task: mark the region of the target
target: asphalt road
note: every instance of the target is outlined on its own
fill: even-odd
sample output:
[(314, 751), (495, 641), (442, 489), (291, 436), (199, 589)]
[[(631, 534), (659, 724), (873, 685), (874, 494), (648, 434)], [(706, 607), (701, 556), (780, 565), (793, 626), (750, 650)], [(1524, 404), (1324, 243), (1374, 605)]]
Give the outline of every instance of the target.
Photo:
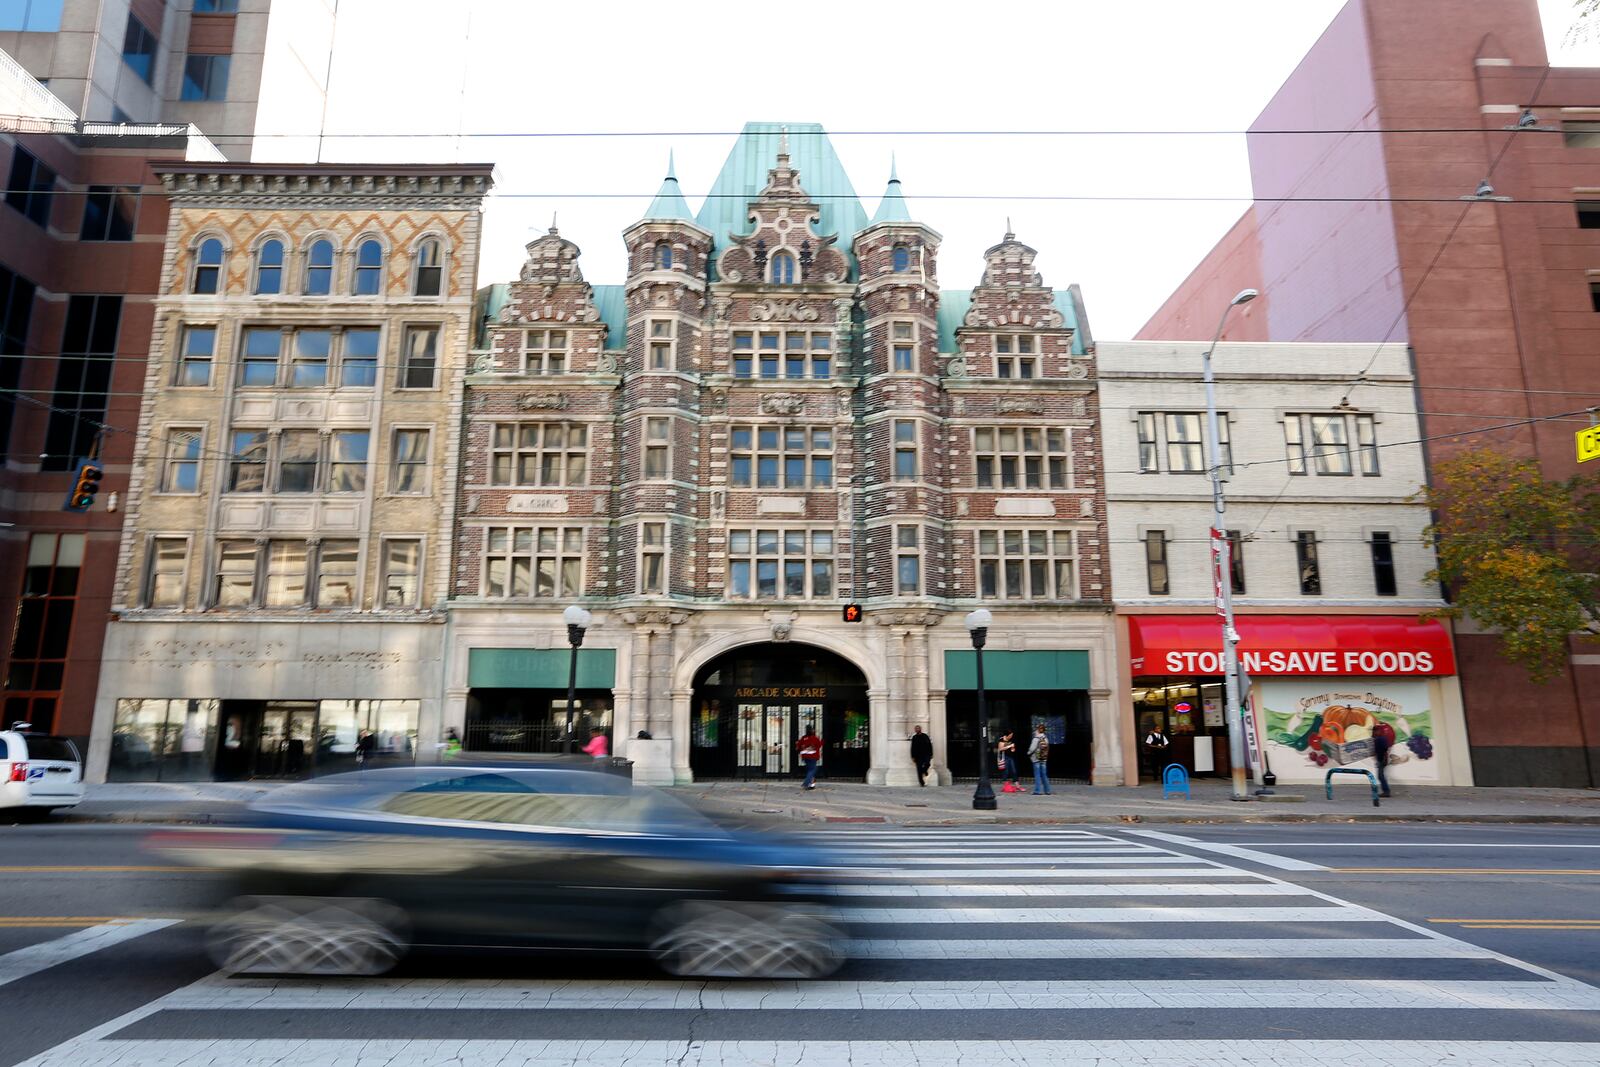
[[(277, 990), (283, 1005), (238, 1001), (242, 984), (212, 979), (195, 914), (217, 890), (210, 876), (168, 868), (139, 847), (149, 828), (125, 825), (50, 824), (0, 827), (0, 1067), (57, 1049), (41, 1063), (114, 1062), (132, 1066), (183, 1039), (261, 1053), (263, 1063), (321, 1063), (314, 1053), (359, 1040), (408, 1037), (416, 1057), (479, 1037), (535, 1045), (557, 1056), (597, 1037), (673, 1061), (687, 1048), (704, 1057), (685, 1062), (742, 1062), (722, 1041), (850, 1042), (851, 1055), (898, 1063), (894, 1042), (913, 1034), (929, 1042), (1015, 1034), (1017, 1047), (989, 1057), (1009, 1063), (1061, 1062), (1093, 1056), (1118, 1064), (1116, 1043), (1130, 1038), (1169, 1041), (1173, 1062), (1210, 1064), (1215, 1042), (1256, 1042), (1286, 1063), (1325, 1061), (1324, 1042), (1351, 1053), (1366, 1038), (1380, 1057), (1415, 1038), (1414, 1063), (1427, 1051), (1463, 1064), (1545, 1062), (1517, 1043), (1569, 1042), (1569, 1062), (1600, 1062), (1600, 975), (1600, 827), (1301, 824), (1040, 830), (1018, 828), (860, 829), (835, 836), (866, 854), (893, 855), (903, 881), (860, 900), (881, 923), (857, 932), (876, 947), (829, 982), (774, 991), (762, 1011), (712, 1010), (703, 982), (680, 994), (645, 966), (432, 957), (409, 962), (401, 975), (417, 985), (410, 1000), (372, 980)], [(478, 1001), (486, 977), (550, 997), (541, 980), (559, 976), (582, 988), (582, 997), (554, 1011), (512, 1011)], [(1352, 997), (1420, 997), (1408, 1010), (1356, 1012), (1354, 1002), (1314, 1007), (1324, 988)], [(679, 1010), (624, 1010), (606, 1000), (643, 991), (690, 997)], [(1108, 888), (1084, 862), (1149, 864), (1149, 871)], [(1489, 951), (1417, 952), (1419, 929)], [(66, 1042), (115, 1019), (96, 1061)], [(307, 1001), (334, 1009), (364, 988), (378, 991), (366, 1011), (306, 1011)], [(1341, 903), (1370, 908), (1398, 924), (1340, 920)], [(1559, 1003), (1523, 1004), (1532, 978), (1554, 989)], [(1140, 938), (1165, 938), (1166, 959), (1126, 949)], [(1479, 998), (1468, 1007), (1433, 1003), (1458, 986)], [(1250, 940), (1264, 938), (1306, 950), (1251, 951)], [(1174, 918), (1136, 913), (1145, 904), (1180, 906)], [(1215, 1063), (1237, 1062), (1237, 1046), (1216, 1044)], [(599, 1052), (590, 1062), (633, 1063), (632, 1054)], [(1122, 859), (1073, 859), (1097, 849)], [(1193, 895), (1196, 879), (1208, 880), (1209, 896)]]

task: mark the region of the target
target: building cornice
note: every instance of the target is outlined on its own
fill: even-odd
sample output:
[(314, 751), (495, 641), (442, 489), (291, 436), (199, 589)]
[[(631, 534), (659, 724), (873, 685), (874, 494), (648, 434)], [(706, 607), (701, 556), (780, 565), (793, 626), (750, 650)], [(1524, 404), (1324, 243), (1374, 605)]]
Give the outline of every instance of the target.
[(492, 187), (492, 165), (437, 166), (277, 166), (236, 164), (232, 165), (169, 165), (156, 168), (165, 191), (180, 206), (210, 205), (293, 206), (310, 208), (385, 200), (440, 209), (475, 210)]

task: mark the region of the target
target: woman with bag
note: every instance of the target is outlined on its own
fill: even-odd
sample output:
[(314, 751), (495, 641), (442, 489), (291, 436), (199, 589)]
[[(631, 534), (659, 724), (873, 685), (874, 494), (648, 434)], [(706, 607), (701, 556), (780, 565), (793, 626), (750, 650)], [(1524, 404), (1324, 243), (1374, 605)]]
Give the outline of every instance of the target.
[(997, 771), (1006, 780), (1002, 791), (1011, 792), (1021, 791), (1017, 783), (1017, 774), (1015, 753), (1016, 749), (1013, 731), (1007, 730), (1000, 739), (997, 745)]

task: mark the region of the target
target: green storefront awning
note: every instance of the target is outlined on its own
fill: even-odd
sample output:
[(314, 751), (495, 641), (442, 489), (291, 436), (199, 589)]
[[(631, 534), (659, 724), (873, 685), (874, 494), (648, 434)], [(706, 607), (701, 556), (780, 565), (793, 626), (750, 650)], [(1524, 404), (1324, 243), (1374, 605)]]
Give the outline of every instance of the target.
[[(1082, 690), (1090, 688), (1089, 656), (1082, 650), (1028, 651), (986, 651), (984, 655), (985, 690)], [(945, 650), (946, 689), (951, 690), (976, 690), (976, 652), (969, 650)]]
[[(567, 689), (571, 651), (566, 649), (471, 648), (469, 652), (468, 685), (475, 688), (502, 688)], [(583, 648), (578, 651), (577, 687), (581, 689), (610, 689), (614, 687), (616, 650), (605, 648)]]

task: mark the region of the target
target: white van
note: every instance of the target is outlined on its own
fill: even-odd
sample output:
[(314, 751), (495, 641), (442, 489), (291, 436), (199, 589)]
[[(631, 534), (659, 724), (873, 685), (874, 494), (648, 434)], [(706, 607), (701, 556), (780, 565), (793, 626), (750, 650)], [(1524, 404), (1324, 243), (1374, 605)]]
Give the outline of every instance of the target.
[(26, 731), (27, 724), (17, 723), (10, 730), (0, 731), (0, 809), (25, 809), (42, 814), (52, 809), (76, 806), (84, 799), (83, 760), (71, 739)]

